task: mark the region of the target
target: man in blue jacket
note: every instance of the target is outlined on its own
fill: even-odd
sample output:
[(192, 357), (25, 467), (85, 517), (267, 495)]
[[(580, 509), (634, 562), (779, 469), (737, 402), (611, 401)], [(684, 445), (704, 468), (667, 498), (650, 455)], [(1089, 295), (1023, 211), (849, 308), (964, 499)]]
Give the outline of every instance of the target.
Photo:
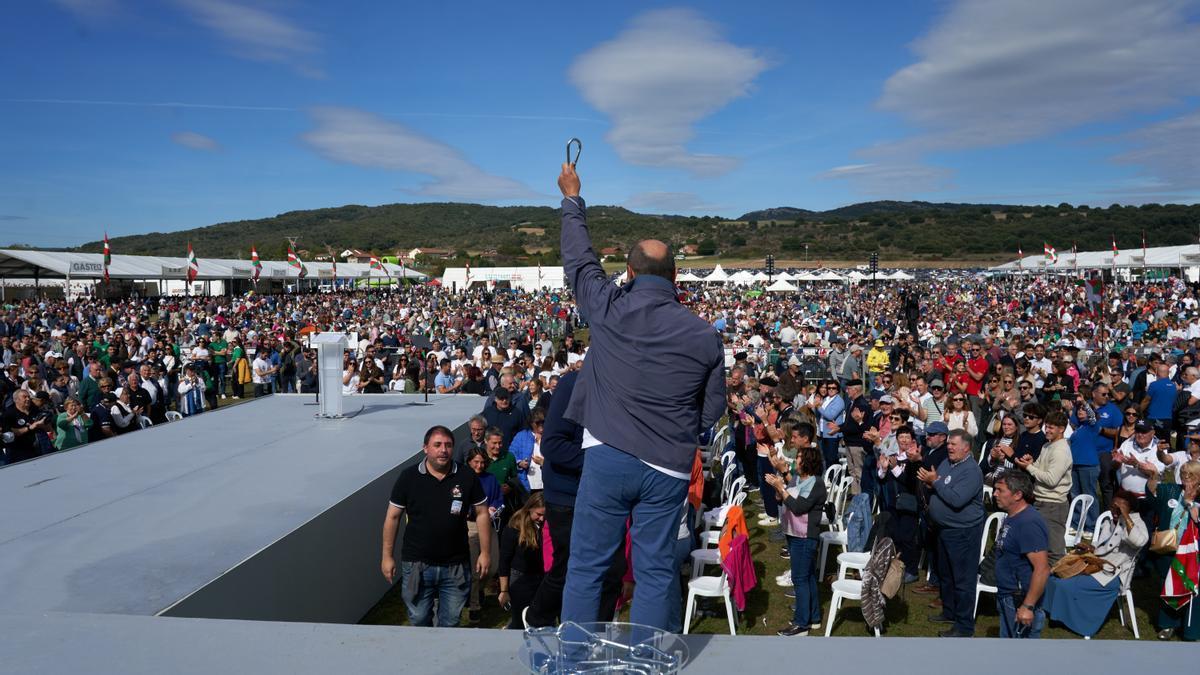
[(685, 500), (699, 434), (714, 424), (725, 410), (724, 354), (720, 337), (714, 329), (676, 300), (674, 259), (669, 247), (657, 240), (644, 240), (631, 249), (627, 269), (629, 281), (623, 288), (612, 284), (592, 249), (578, 177), (572, 165), (564, 163), (558, 182), (562, 195), (561, 251), (566, 277), (575, 295), (578, 309), (591, 328), (591, 345), (564, 415), (582, 426), (586, 459), (578, 490), (562, 619), (582, 623), (597, 621), (604, 577), (624, 541), (626, 522), (630, 521), (635, 586), (630, 621), (666, 630), (677, 597), (669, 597), (672, 577), (678, 574), (673, 562), (680, 504)]
[(929, 514), (938, 528), (938, 571), (943, 608), (941, 613), (930, 618), (933, 622), (952, 624), (950, 628), (939, 633), (939, 637), (973, 637), (975, 629), (975, 596), (978, 574), (980, 545), (986, 516), (982, 501), (983, 478), (979, 464), (971, 458), (973, 438), (963, 430), (957, 429), (949, 433), (947, 444), (948, 457), (935, 469), (919, 468), (916, 477), (930, 489)]

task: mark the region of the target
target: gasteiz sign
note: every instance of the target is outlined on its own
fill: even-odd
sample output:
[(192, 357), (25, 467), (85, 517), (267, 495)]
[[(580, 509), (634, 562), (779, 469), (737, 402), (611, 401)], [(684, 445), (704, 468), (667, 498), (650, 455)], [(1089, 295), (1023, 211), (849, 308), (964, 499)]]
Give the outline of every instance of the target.
[(103, 263), (78, 262), (72, 262), (69, 270), (73, 273), (103, 273)]

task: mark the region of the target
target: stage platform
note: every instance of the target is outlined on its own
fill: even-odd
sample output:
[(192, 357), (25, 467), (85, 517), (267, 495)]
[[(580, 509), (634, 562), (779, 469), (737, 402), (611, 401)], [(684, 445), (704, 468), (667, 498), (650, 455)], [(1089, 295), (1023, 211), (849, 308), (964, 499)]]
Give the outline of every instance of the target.
[(456, 429), (483, 406), (482, 397), (435, 396), (427, 407), (417, 395), (350, 396), (344, 402), (349, 419), (316, 419), (312, 396), (286, 395), (268, 397), (0, 469), (0, 614), (45, 611), (338, 622), (356, 622), (388, 589), (378, 570), (380, 532), (391, 484), (402, 465), (419, 453), (424, 431), (435, 422)]

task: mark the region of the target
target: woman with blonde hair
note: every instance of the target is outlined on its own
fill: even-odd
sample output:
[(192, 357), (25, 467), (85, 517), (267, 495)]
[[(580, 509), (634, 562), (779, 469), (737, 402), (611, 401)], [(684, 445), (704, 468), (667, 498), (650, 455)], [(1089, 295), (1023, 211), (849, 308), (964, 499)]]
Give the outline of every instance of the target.
[(500, 536), (500, 550), (498, 575), (500, 591), (498, 597), (500, 604), (511, 613), (508, 628), (524, 629), (522, 614), (532, 601), (542, 581), (545, 571), (542, 549), (542, 528), (545, 518), (545, 504), (542, 492), (535, 492), (528, 498), (523, 506), (513, 514)]

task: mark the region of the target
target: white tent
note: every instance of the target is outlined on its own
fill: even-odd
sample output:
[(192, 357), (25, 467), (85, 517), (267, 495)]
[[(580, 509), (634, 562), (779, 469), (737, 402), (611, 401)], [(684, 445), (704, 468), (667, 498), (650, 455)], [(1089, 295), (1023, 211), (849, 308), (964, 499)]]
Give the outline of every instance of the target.
[(729, 281), (733, 283), (749, 285), (755, 282), (755, 278), (753, 274), (746, 270), (740, 270), (729, 277)]
[(719, 263), (710, 274), (703, 279), (704, 282), (709, 283), (724, 283), (729, 280), (729, 276), (723, 269)]
[(777, 272), (774, 276), (774, 279), (781, 279), (787, 281), (792, 281), (796, 276), (786, 271)]
[(818, 275), (811, 272), (805, 272), (800, 273), (793, 278), (794, 281), (812, 282), (821, 281), (821, 279)]
[(796, 286), (781, 278), (776, 280), (764, 289), (768, 292), (794, 292), (800, 290)]
[(702, 278), (690, 272), (685, 271), (677, 275), (676, 280), (678, 283), (691, 282), (695, 282), (702, 281)]
[(835, 281), (839, 282), (844, 281), (843, 277), (830, 270), (824, 270), (817, 274), (818, 279), (822, 281)]
[(766, 282), (770, 281), (769, 276), (764, 272), (760, 271), (753, 274), (754, 282)]
[(894, 280), (911, 280), (915, 279), (915, 277), (901, 270), (897, 270), (891, 275), (887, 278)]
[(847, 276), (848, 279), (853, 282), (858, 282), (863, 280), (867, 278), (867, 276), (856, 270), (852, 270)]

